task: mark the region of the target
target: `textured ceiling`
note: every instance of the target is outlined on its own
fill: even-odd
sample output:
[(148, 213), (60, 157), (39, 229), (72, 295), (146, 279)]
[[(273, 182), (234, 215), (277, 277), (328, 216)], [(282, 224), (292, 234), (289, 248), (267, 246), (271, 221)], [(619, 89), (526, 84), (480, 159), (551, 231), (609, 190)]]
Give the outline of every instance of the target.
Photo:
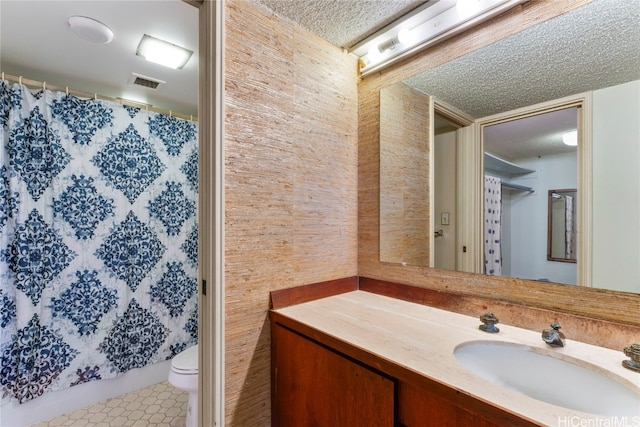
[(599, 0), (540, 24), (507, 38), (408, 79), (405, 83), (452, 105), (472, 116), (478, 118), (570, 95), (640, 79), (640, 0)]
[(257, 0), (278, 14), (287, 18), (335, 45), (344, 48), (349, 48), (427, 1), (419, 0)]

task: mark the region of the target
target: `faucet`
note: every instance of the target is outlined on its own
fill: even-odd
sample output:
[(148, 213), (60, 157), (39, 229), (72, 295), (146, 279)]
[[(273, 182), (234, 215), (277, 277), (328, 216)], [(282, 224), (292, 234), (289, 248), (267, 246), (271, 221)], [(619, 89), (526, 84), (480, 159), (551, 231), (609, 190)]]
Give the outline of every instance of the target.
[(480, 330), (490, 333), (495, 333), (499, 332), (499, 328), (494, 325), (500, 322), (497, 317), (491, 312), (488, 312), (481, 316), (480, 317), (482, 324), (478, 326)]
[(563, 333), (558, 330), (562, 327), (556, 322), (554, 322), (550, 325), (552, 329), (544, 329), (542, 333), (542, 338), (546, 343), (552, 347), (565, 347), (565, 337)]
[(630, 359), (622, 361), (622, 364), (624, 367), (637, 372), (640, 372), (640, 344), (635, 343), (628, 347), (624, 348), (624, 354), (630, 358)]

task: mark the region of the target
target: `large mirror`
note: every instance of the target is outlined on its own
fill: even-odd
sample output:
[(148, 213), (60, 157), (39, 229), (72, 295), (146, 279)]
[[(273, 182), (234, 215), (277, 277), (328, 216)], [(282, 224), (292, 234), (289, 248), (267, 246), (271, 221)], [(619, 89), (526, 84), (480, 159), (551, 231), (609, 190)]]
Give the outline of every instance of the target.
[[(587, 258), (589, 275), (575, 280), (548, 279), (553, 282), (570, 283), (640, 293), (640, 192), (640, 122), (636, 119), (640, 114), (640, 51), (635, 47), (640, 45), (640, 8), (633, 2), (612, 2), (597, 0), (586, 5), (395, 84), (415, 94), (422, 94), (430, 105), (442, 102), (481, 124), (491, 122), (486, 118), (585, 92), (590, 104), (577, 116), (579, 150), (584, 140), (590, 140), (592, 151), (576, 155), (576, 169), (589, 172), (589, 180), (578, 179), (576, 185), (564, 186), (551, 184), (530, 186), (533, 191), (518, 193), (514, 200), (535, 200), (546, 221), (548, 189), (575, 187), (591, 197), (591, 210), (576, 213), (577, 240), (581, 238), (580, 227), (590, 223), (589, 240), (581, 243), (591, 252)], [(444, 175), (448, 207), (440, 209), (435, 206), (443, 196), (438, 181), (418, 193), (419, 202), (411, 199), (397, 181), (387, 188), (389, 195), (381, 194), (380, 261), (479, 272), (484, 273), (484, 250), (474, 256), (482, 258), (473, 269), (461, 268), (460, 260), (468, 247), (461, 236), (456, 235), (458, 217), (471, 211), (480, 218), (484, 206), (470, 207), (465, 187), (479, 187), (485, 169), (479, 170), (471, 184), (463, 177), (468, 171), (465, 164), (460, 164), (461, 153), (460, 128), (469, 124), (451, 123), (447, 116), (439, 117), (437, 107), (433, 116), (425, 115), (421, 121), (434, 126), (426, 131), (437, 141), (444, 135), (447, 156), (454, 163), (444, 164), (437, 144), (431, 141), (420, 167), (429, 169), (432, 180)], [(381, 170), (399, 160), (385, 157), (384, 135), (389, 134), (388, 125), (396, 127), (395, 134), (411, 137), (408, 130), (398, 130), (399, 121), (383, 123), (382, 115), (390, 116), (382, 99), (389, 86), (381, 91), (381, 166), (380, 189), (385, 190), (385, 177), (399, 175), (391, 170)], [(404, 206), (403, 212), (410, 215), (416, 234), (410, 234), (409, 228), (387, 227), (383, 212), (389, 214), (388, 195)], [(411, 258), (394, 253), (395, 259), (386, 259), (383, 242), (402, 242), (404, 253), (411, 253), (411, 242), (420, 242), (423, 257), (412, 253)], [(439, 246), (454, 247), (454, 259), (436, 266)], [(562, 264), (546, 259), (546, 222), (536, 254), (545, 263)], [(514, 147), (524, 147), (534, 143), (518, 136), (509, 143)], [(514, 273), (513, 277), (546, 280), (548, 275)], [(475, 149), (474, 159), (485, 168), (484, 150)], [(530, 265), (532, 260), (513, 258), (511, 264)], [(536, 169), (528, 178), (539, 176), (540, 170)], [(521, 167), (521, 161), (510, 162)], [(426, 237), (430, 242), (424, 247)]]
[(577, 259), (576, 254), (576, 246), (577, 237), (576, 233), (577, 203), (577, 193), (576, 189), (556, 189), (548, 191), (548, 221), (547, 244), (547, 259), (550, 261), (575, 263)]

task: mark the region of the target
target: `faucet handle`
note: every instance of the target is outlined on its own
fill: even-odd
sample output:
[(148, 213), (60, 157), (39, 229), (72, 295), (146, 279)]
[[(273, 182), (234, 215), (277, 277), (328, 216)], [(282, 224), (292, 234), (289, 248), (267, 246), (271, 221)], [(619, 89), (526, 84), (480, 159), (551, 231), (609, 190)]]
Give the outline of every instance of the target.
[(480, 330), (490, 333), (495, 333), (499, 332), (499, 328), (496, 327), (495, 324), (499, 323), (499, 319), (491, 312), (488, 312), (479, 317), (482, 323), (479, 327)]
[(542, 335), (542, 339), (548, 344), (553, 347), (565, 347), (565, 337), (563, 333), (558, 330), (562, 327), (558, 323), (554, 321), (550, 325), (552, 329), (547, 329), (543, 330)]
[(621, 365), (634, 371), (640, 372), (640, 344), (635, 343), (628, 347), (624, 348), (624, 354), (631, 358), (628, 360), (624, 360)]
[(554, 321), (550, 325), (551, 328), (556, 331), (560, 331), (558, 330), (562, 328), (561, 327), (560, 324)]

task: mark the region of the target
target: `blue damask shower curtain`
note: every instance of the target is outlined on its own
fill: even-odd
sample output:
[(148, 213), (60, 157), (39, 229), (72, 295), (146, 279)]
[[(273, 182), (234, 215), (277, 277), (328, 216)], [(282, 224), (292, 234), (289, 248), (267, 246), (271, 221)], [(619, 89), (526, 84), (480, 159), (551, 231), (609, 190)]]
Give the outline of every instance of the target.
[(131, 369), (166, 360), (197, 341), (197, 125), (192, 122), (107, 101), (80, 98), (46, 90), (31, 91), (24, 86), (0, 81), (0, 278), (0, 383), (3, 403), (14, 399), (22, 403), (46, 393), (90, 381), (114, 377)]

